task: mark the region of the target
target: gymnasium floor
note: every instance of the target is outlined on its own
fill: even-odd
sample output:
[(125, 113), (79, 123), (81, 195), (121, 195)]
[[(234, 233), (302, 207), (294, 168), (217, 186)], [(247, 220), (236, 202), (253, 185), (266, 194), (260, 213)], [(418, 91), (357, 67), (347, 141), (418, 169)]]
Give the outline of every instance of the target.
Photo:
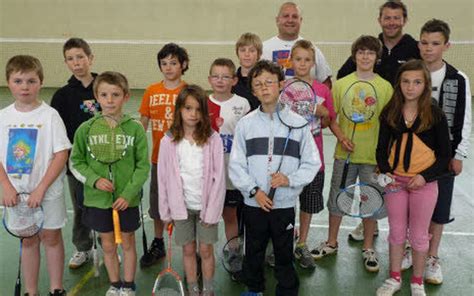
[[(388, 275), (388, 246), (386, 241), (388, 226), (386, 219), (379, 222), (381, 233), (374, 243), (379, 254), (381, 268), (380, 272), (373, 274), (365, 271), (360, 254), (361, 243), (354, 243), (347, 240), (347, 235), (359, 221), (355, 219), (345, 218), (340, 233), (338, 254), (317, 262), (317, 268), (313, 271), (307, 271), (297, 267), (301, 284), (300, 295), (374, 295), (376, 289)], [(471, 197), (474, 190), (472, 183), (474, 172), (474, 162), (472, 157), (464, 163), (464, 173), (456, 180), (452, 213), (456, 219), (453, 223), (446, 226), (440, 253), (445, 280), (442, 286), (426, 286), (427, 295), (471, 295), (474, 287), (474, 279), (472, 271), (474, 270), (474, 202)], [(108, 287), (108, 283), (105, 268), (101, 268), (100, 278), (93, 277), (92, 266), (89, 264), (77, 270), (65, 269), (64, 284), (70, 295), (104, 295)], [(18, 260), (18, 240), (8, 235), (5, 230), (0, 230), (0, 295), (11, 295), (15, 284)], [(216, 263), (215, 287), (217, 295), (239, 295), (244, 287), (231, 281), (229, 277), (220, 264)], [(157, 273), (165, 266), (162, 262), (156, 266), (146, 269), (136, 269), (137, 295), (150, 295), (153, 283)], [(327, 237), (327, 210), (314, 217), (309, 237), (309, 244), (311, 248)], [(325, 198), (327, 194), (332, 168), (332, 154), (335, 142), (334, 136), (325, 133), (326, 171)], [(71, 232), (72, 226), (70, 221), (63, 231), (66, 249), (66, 263), (72, 253)], [(127, 112), (133, 115), (137, 115), (136, 111), (142, 94), (141, 90), (133, 91), (132, 98), (127, 107)], [(43, 259), (40, 274), (40, 293), (47, 295), (48, 285), (47, 270)], [(267, 290), (265, 295), (273, 295), (275, 283), (271, 268), (266, 268)], [(13, 102), (7, 89), (0, 88), (0, 109)], [(173, 264), (182, 275), (180, 248), (174, 247)], [(406, 271), (403, 276), (404, 284), (402, 291), (396, 295), (409, 295), (409, 279), (411, 271)], [(41, 96), (48, 103), (55, 89), (43, 89)], [(145, 222), (149, 243), (152, 236), (152, 221), (147, 217)], [(136, 232), (138, 256), (142, 255), (141, 230)], [(220, 241), (216, 246), (216, 255), (223, 242), (223, 228), (221, 222), (220, 233)], [(70, 199), (67, 195), (68, 217), (72, 217)], [(145, 184), (145, 196), (148, 195), (148, 184)], [(474, 140), (471, 133), (471, 142), (474, 147)], [(148, 207), (146, 201), (144, 208)]]

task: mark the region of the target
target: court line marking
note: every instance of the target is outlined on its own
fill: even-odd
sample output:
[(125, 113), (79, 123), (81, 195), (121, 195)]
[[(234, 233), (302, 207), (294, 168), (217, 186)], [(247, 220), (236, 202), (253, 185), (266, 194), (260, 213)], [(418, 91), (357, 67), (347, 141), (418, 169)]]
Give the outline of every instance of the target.
[[(87, 284), (92, 277), (94, 277), (95, 269), (93, 266), (79, 281), (71, 290), (71, 291), (67, 293), (67, 296), (73, 296), (78, 295), (79, 291)], [(99, 268), (103, 265), (103, 261), (101, 260), (99, 264)]]

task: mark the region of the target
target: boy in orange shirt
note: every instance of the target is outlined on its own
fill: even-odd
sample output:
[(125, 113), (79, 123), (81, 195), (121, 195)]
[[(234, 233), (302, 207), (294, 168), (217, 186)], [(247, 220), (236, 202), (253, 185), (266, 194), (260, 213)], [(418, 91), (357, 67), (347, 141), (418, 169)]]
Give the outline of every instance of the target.
[(176, 99), (181, 89), (187, 84), (180, 78), (188, 68), (189, 62), (187, 51), (183, 48), (173, 43), (168, 43), (157, 53), (158, 66), (163, 75), (163, 80), (157, 83), (151, 84), (146, 90), (142, 99), (141, 105), (138, 111), (141, 115), (140, 120), (146, 131), (151, 122), (153, 148), (151, 160), (152, 164), (149, 201), (150, 202), (149, 215), (154, 221), (154, 227), (155, 237), (150, 247), (140, 259), (140, 267), (147, 267), (155, 264), (158, 260), (166, 255), (163, 242), (163, 232), (164, 224), (160, 218), (158, 204), (157, 166), (160, 141), (172, 123)]

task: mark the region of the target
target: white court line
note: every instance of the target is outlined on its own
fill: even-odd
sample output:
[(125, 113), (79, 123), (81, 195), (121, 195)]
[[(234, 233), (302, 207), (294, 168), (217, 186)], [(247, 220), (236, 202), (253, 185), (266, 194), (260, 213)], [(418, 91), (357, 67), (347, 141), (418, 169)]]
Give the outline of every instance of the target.
[[(461, 236), (474, 237), (474, 233), (470, 232), (462, 232), (448, 231), (444, 231), (443, 234), (457, 236)], [(316, 224), (312, 224), (311, 223), (310, 228), (323, 228), (327, 229), (329, 227), (328, 225)], [(340, 226), (341, 229), (350, 230), (354, 229), (354, 226)], [(379, 231), (385, 232), (389, 232), (387, 228), (379, 228)]]

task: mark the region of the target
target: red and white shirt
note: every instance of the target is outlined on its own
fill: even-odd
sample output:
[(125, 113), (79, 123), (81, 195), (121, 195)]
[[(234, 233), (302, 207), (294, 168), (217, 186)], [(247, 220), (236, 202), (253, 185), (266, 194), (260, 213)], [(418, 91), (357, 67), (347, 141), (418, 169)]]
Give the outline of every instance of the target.
[[(211, 94), (208, 101), (209, 113), (212, 128), (217, 131), (220, 135), (223, 143), (225, 164), (227, 169), (229, 161), (229, 156), (231, 151), (234, 133), (238, 121), (250, 111), (250, 106), (247, 99), (234, 94), (231, 98), (225, 101), (220, 101), (214, 98), (212, 94)], [(227, 172), (226, 174), (226, 186), (228, 190), (235, 189), (230, 181)]]

